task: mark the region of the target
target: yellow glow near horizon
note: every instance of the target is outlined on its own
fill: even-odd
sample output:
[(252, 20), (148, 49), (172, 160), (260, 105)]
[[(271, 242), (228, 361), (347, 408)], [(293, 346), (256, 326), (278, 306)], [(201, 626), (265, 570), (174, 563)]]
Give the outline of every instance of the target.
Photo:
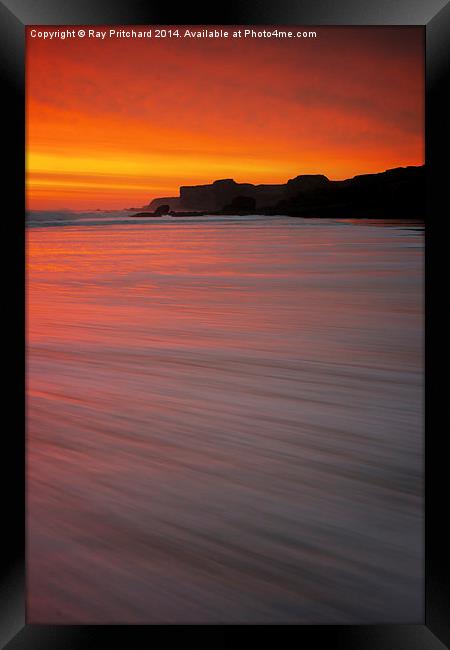
[(156, 196), (178, 196), (179, 185), (204, 184), (224, 177), (251, 183), (280, 183), (300, 174), (322, 173), (335, 180), (424, 162), (424, 57), (422, 28), (320, 28), (320, 42), (302, 41), (169, 42), (163, 39), (151, 41), (46, 41), (27, 38), (27, 202), (29, 208), (69, 207), (73, 209), (90, 207), (119, 208), (144, 205)]

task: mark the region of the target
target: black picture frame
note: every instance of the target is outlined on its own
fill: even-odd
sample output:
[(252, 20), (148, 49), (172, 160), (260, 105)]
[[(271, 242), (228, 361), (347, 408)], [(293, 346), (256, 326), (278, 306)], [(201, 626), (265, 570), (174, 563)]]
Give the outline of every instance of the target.
[(27, 625), (25, 614), (25, 245), (24, 219), (25, 162), (24, 93), (25, 71), (25, 28), (29, 25), (143, 24), (214, 25), (423, 25), (426, 38), (426, 159), (427, 181), (426, 244), (426, 327), (425, 462), (426, 484), (426, 609), (423, 625), (333, 626), (294, 626), (295, 641), (307, 648), (321, 646), (344, 650), (422, 650), (448, 647), (450, 639), (450, 580), (447, 556), (450, 535), (445, 530), (447, 471), (444, 449), (448, 411), (445, 379), (448, 367), (444, 336), (447, 320), (442, 316), (442, 303), (448, 298), (437, 289), (440, 278), (445, 278), (446, 242), (445, 207), (448, 179), (449, 108), (446, 99), (445, 73), (450, 67), (449, 42), (450, 5), (442, 0), (350, 0), (272, 1), (268, 0), (216, 3), (197, 9), (191, 2), (174, 11), (169, 3), (163, 5), (135, 0), (65, 0), (0, 0), (0, 67), (2, 79), (3, 131), (11, 137), (9, 147), (3, 139), (4, 174), (3, 252), (12, 251), (4, 278), (4, 287), (7, 297), (3, 320), (6, 325), (5, 347), (13, 352), (11, 363), (4, 366), (5, 408), (3, 439), (3, 474), (6, 478), (3, 496), (2, 572), (0, 578), (0, 644), (10, 649), (95, 648), (102, 646), (147, 647), (153, 639), (153, 626), (61, 626)]

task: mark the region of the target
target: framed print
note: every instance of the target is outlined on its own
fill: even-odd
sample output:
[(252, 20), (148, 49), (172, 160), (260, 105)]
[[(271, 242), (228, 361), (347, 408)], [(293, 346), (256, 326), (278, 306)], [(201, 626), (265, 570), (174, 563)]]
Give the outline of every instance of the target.
[(440, 649), (449, 644), (447, 539), (445, 531), (445, 381), (444, 322), (437, 280), (444, 277), (446, 167), (443, 154), (449, 135), (444, 78), (448, 65), (448, 4), (374, 3), (266, 3), (175, 13), (132, 2), (64, 6), (52, 1), (3, 1), (0, 10), (5, 129), (13, 138), (5, 151), (5, 249), (13, 253), (4, 279), (9, 295), (7, 349), (13, 344), (14, 359), (5, 382), (13, 426), (5, 431), (8, 470), (0, 626), (3, 646), (10, 648), (85, 648), (114, 645), (147, 646), (155, 626), (294, 626), (300, 642), (340, 648)]

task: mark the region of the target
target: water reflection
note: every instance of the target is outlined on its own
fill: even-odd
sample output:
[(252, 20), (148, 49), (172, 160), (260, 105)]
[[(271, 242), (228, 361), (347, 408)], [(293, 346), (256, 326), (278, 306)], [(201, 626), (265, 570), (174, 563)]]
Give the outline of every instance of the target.
[(245, 222), (83, 226), (34, 228), (27, 232), (28, 589), (28, 622), (89, 623), (215, 622), (378, 623), (422, 622), (423, 602), (423, 453), (423, 239), (420, 225), (395, 222), (391, 224), (260, 218)]

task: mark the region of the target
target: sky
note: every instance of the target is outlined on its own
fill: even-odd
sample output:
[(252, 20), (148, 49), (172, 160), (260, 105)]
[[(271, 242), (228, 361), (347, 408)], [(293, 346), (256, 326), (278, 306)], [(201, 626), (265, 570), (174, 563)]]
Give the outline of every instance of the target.
[(316, 27), (316, 39), (188, 39), (184, 38), (118, 39), (73, 38), (45, 40), (31, 37), (28, 26), (26, 58), (26, 127), (27, 209), (119, 209), (146, 205), (155, 197), (178, 196), (179, 186), (206, 183), (222, 178), (233, 178), (238, 182), (279, 183), (301, 174), (322, 173), (335, 180), (395, 167), (424, 164), (424, 35), (421, 27)]

